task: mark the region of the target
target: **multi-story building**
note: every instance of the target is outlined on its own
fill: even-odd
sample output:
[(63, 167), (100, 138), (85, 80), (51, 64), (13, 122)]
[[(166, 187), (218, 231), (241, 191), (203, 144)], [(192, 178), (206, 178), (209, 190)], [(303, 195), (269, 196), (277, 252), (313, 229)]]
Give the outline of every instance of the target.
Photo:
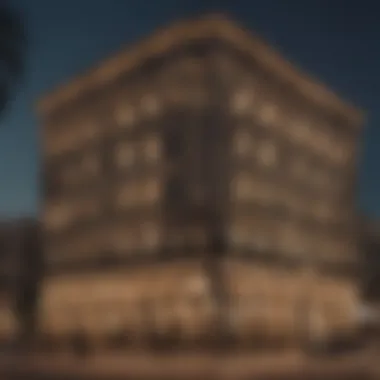
[(95, 341), (101, 341), (115, 333), (139, 341), (148, 334), (190, 342), (208, 340), (219, 336), (247, 343), (298, 345), (307, 341), (340, 335), (346, 336), (355, 331), (358, 297), (356, 284), (357, 252), (353, 209), (356, 153), (362, 122), (362, 114), (292, 66), (259, 39), (223, 17), (206, 17), (182, 22), (156, 33), (135, 47), (121, 53), (46, 96), (38, 106), (43, 123), (44, 197), (43, 219), (47, 275), (44, 282), (41, 305), (41, 328), (46, 334), (63, 337), (80, 332)]
[(20, 338), (33, 331), (35, 319), (35, 309), (37, 293), (37, 287), (41, 272), (41, 252), (38, 222), (32, 219), (25, 218), (21, 219), (3, 220), (0, 224), (0, 274), (1, 288), (0, 321), (0, 340), (5, 343), (14, 342)]

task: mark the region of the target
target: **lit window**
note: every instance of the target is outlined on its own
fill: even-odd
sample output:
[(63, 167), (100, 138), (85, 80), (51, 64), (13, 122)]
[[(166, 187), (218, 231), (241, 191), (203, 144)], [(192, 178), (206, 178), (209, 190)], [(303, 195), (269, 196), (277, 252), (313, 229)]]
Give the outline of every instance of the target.
[(135, 112), (132, 106), (123, 104), (117, 108), (115, 116), (116, 122), (119, 126), (124, 127), (128, 127), (132, 125), (135, 121)]
[(242, 174), (237, 176), (232, 182), (232, 183), (234, 187), (233, 192), (235, 195), (235, 199), (249, 199), (251, 195), (252, 189), (252, 185), (251, 178), (247, 175)]
[(121, 145), (117, 148), (116, 155), (116, 160), (118, 165), (122, 167), (128, 167), (132, 165), (134, 161), (134, 150), (132, 145), (128, 143), (123, 143), (125, 144), (119, 144)]
[(74, 216), (72, 208), (68, 205), (64, 203), (58, 203), (56, 204), (52, 204), (48, 206), (45, 212), (45, 224), (48, 229), (54, 230), (63, 228), (70, 223)]
[(271, 229), (270, 223), (262, 218), (257, 218), (254, 227), (250, 232), (249, 238), (251, 245), (254, 249), (263, 250), (268, 249), (273, 239), (273, 235)]
[(308, 324), (309, 336), (312, 343), (321, 343), (326, 336), (326, 321), (325, 317), (323, 313), (323, 309), (314, 305), (309, 309), (308, 316)]
[(233, 245), (238, 247), (240, 246), (244, 246), (249, 240), (248, 231), (247, 231), (245, 226), (236, 223), (231, 226), (230, 231), (230, 240)]
[(260, 107), (260, 117), (261, 121), (265, 124), (271, 124), (275, 122), (277, 115), (278, 109), (279, 108), (274, 105), (270, 104), (266, 104)]
[(293, 132), (294, 130), (293, 137), (297, 142), (303, 142), (307, 139), (308, 135), (308, 127), (305, 123), (297, 122), (293, 124), (292, 128)]
[(246, 155), (252, 150), (251, 141), (251, 136), (249, 132), (245, 131), (238, 131), (235, 137), (235, 148), (238, 155)]
[(236, 92), (233, 96), (231, 101), (231, 105), (232, 111), (238, 114), (241, 114), (250, 111), (250, 110), (252, 106), (252, 93), (248, 90), (244, 89), (246, 90), (241, 90)]
[(149, 115), (152, 116), (157, 114), (159, 110), (159, 106), (158, 99), (157, 97), (151, 94), (143, 96), (142, 101), (142, 107), (144, 112)]
[(157, 225), (153, 223), (143, 223), (141, 227), (142, 228), (141, 232), (142, 244), (145, 247), (149, 249), (157, 248), (159, 244), (159, 233)]
[(207, 292), (209, 289), (209, 284), (207, 280), (207, 279), (202, 276), (193, 277), (188, 279), (185, 284), (187, 291), (193, 295), (198, 296), (204, 296)]
[(260, 162), (265, 166), (269, 167), (275, 165), (277, 161), (277, 152), (275, 144), (272, 142), (263, 142), (258, 148), (258, 156), (259, 162)]
[(159, 183), (157, 179), (151, 179), (146, 182), (144, 186), (144, 193), (145, 197), (144, 198), (149, 202), (153, 202), (157, 200), (158, 200), (160, 191)]
[(156, 138), (151, 138), (147, 140), (144, 146), (145, 153), (145, 157), (150, 161), (157, 161), (160, 155), (160, 151), (159, 140)]

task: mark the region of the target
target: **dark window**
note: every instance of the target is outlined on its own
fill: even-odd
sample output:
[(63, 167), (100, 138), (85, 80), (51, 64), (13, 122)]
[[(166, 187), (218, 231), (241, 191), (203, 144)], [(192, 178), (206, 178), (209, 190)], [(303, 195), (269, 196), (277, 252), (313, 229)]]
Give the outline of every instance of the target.
[(46, 173), (44, 180), (44, 192), (47, 197), (52, 196), (58, 195), (60, 191), (62, 186), (61, 187), (61, 182), (59, 176), (53, 171), (51, 171)]
[(186, 193), (185, 184), (183, 180), (177, 175), (173, 175), (167, 180), (166, 195), (167, 199), (176, 204), (182, 204), (186, 199)]
[(164, 139), (165, 154), (168, 159), (176, 159), (180, 157), (183, 153), (185, 149), (184, 138), (184, 134), (182, 129), (180, 125), (176, 125), (175, 127), (170, 129), (166, 131)]

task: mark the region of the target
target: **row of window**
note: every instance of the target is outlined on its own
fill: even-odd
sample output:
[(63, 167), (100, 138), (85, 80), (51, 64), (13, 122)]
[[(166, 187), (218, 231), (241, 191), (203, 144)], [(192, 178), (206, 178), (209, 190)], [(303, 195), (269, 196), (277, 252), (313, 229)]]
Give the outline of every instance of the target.
[(260, 96), (255, 93), (253, 89), (242, 89), (231, 94), (230, 104), (230, 108), (233, 113), (238, 116), (247, 116), (259, 120), (265, 126), (269, 126), (277, 129), (295, 143), (309, 146), (313, 151), (318, 152), (321, 156), (325, 156), (337, 164), (341, 165), (346, 163), (351, 153), (347, 142), (333, 130), (333, 126), (312, 125), (316, 123), (311, 121), (305, 117), (304, 120), (291, 119), (286, 113), (286, 110), (275, 104), (260, 101)]
[(334, 204), (323, 199), (310, 199), (310, 197), (303, 196), (293, 190), (283, 186), (274, 184), (273, 182), (256, 179), (252, 176), (243, 172), (235, 178), (231, 184), (232, 199), (235, 202), (255, 203), (261, 206), (284, 206), (290, 215), (315, 219), (320, 221), (333, 223), (338, 222), (343, 218), (347, 216), (347, 212), (339, 208)]
[(169, 251), (178, 250), (179, 255), (184, 254), (183, 249), (196, 248), (204, 248), (206, 244), (207, 235), (205, 230), (198, 228), (189, 228), (182, 231), (177, 230), (164, 236), (163, 232), (158, 224), (151, 222), (140, 222), (135, 225), (127, 225), (120, 228), (115, 226), (110, 233), (107, 229), (96, 231), (90, 235), (88, 232), (71, 237), (67, 237), (64, 243), (55, 243), (47, 249), (50, 262), (67, 262), (76, 259), (80, 261), (87, 258), (98, 258), (103, 253), (105, 258), (114, 259), (118, 257), (123, 257), (141, 255), (145, 253), (153, 253), (162, 248)]
[(264, 168), (281, 170), (282, 174), (285, 170), (295, 182), (313, 186), (318, 189), (332, 189), (337, 186), (337, 177), (335, 173), (328, 169), (314, 164), (305, 156), (300, 155), (296, 150), (291, 156), (283, 157), (280, 148), (279, 143), (272, 139), (254, 139), (253, 135), (247, 131), (239, 131), (235, 136), (235, 151), (238, 157), (245, 158), (256, 163)]
[(75, 199), (64, 199), (59, 201), (51, 202), (45, 206), (45, 209), (43, 217), (43, 224), (46, 229), (54, 231), (63, 229), (69, 226), (75, 221), (93, 219), (98, 217), (101, 212), (101, 206), (98, 198), (94, 197), (85, 197), (87, 198)]
[(335, 260), (338, 258), (348, 258), (353, 256), (355, 249), (348, 237), (336, 237), (314, 230), (307, 230), (301, 226), (290, 222), (280, 222), (276, 220), (258, 220), (254, 222), (242, 223), (237, 223), (232, 225), (229, 232), (229, 238), (233, 246), (238, 247), (256, 250), (267, 250), (281, 252), (290, 255), (306, 255), (311, 257)]
[(125, 168), (132, 167), (140, 158), (148, 162), (155, 162), (161, 157), (162, 153), (160, 141), (157, 137), (152, 136), (145, 139), (140, 143), (125, 141), (120, 143), (116, 146), (115, 153), (115, 161), (118, 167)]
[(129, 181), (119, 187), (116, 196), (116, 203), (117, 207), (124, 208), (128, 208), (133, 207), (137, 205), (153, 204), (158, 201), (161, 196), (161, 186), (159, 180), (155, 178), (145, 180), (144, 182), (137, 182)]
[(83, 122), (76, 126), (68, 126), (64, 129), (57, 131), (54, 130), (46, 132), (44, 144), (44, 151), (47, 156), (58, 156), (68, 152), (77, 151), (80, 147), (98, 139), (101, 134), (101, 129), (99, 123), (93, 120), (89, 121)]
[(120, 128), (132, 128), (137, 124), (139, 120), (149, 118), (155, 118), (163, 114), (164, 110), (169, 106), (186, 105), (197, 107), (204, 105), (207, 99), (205, 90), (199, 84), (194, 84), (194, 85), (186, 88), (182, 88), (173, 86), (165, 89), (162, 94), (154, 93), (147, 94), (140, 98), (140, 103), (137, 105), (127, 101), (123, 100), (114, 108), (114, 118), (116, 126)]
[[(175, 102), (175, 104), (188, 102), (190, 104), (203, 104), (206, 99), (204, 89), (200, 88), (185, 89), (173, 88), (167, 91), (170, 98), (166, 99), (158, 94), (147, 94), (141, 97), (139, 106), (123, 100), (121, 101), (111, 110), (111, 122), (121, 129), (131, 128), (137, 125), (138, 122), (145, 118), (156, 118), (162, 113), (167, 103), (171, 103)], [(65, 128), (47, 130), (45, 138), (45, 150), (48, 156), (60, 155), (70, 151), (74, 151), (91, 141), (105, 136), (105, 129), (99, 121), (95, 120), (82, 121), (77, 125), (69, 125)]]
[(261, 165), (265, 167), (273, 167), (278, 165), (279, 154), (278, 149), (277, 142), (272, 139), (259, 139), (262, 141), (255, 141), (252, 134), (248, 131), (240, 131), (235, 132), (234, 146), (234, 150), (238, 156), (245, 157), (258, 162)]
[[(133, 142), (125, 141), (117, 144), (114, 150), (114, 155), (113, 160), (115, 167), (121, 170), (131, 168), (138, 163), (154, 163), (158, 161), (161, 154), (159, 141), (153, 136), (138, 142)], [(100, 152), (92, 152), (88, 153), (84, 153), (82, 157), (74, 162), (68, 163), (62, 167), (54, 170), (54, 175), (59, 181), (61, 186), (70, 185), (76, 185), (82, 183), (91, 178), (99, 177), (103, 171), (103, 162)]]
[[(49, 230), (61, 230), (79, 221), (90, 220), (100, 218), (106, 204), (97, 196), (88, 196), (74, 199), (72, 198), (65, 198), (52, 202), (47, 203), (45, 207), (44, 218), (44, 225)], [(130, 181), (115, 188), (115, 194), (114, 205), (116, 209), (129, 208), (133, 208), (137, 206), (155, 203), (160, 198), (160, 186), (158, 180), (154, 178), (151, 178), (143, 181), (135, 182)]]
[(161, 233), (159, 227), (153, 222), (137, 223), (137, 226), (128, 225), (122, 230), (115, 227), (115, 231), (110, 231), (106, 229), (94, 229), (91, 233), (87, 231), (79, 232), (65, 239), (65, 241), (53, 242), (46, 247), (46, 254), (50, 264), (61, 264), (73, 262), (80, 262), (87, 259), (99, 260), (102, 259), (111, 261), (119, 256), (124, 257), (127, 255), (136, 255), (136, 251), (148, 254), (156, 251), (160, 244), (161, 240)]

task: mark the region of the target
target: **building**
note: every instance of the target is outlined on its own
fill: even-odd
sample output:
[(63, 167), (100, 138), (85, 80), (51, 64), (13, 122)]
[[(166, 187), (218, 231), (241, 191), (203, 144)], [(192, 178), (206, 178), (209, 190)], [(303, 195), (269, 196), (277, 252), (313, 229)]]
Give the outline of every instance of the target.
[(41, 274), (41, 251), (39, 231), (39, 225), (36, 220), (29, 218), (6, 220), (0, 222), (0, 270), (1, 292), (0, 317), (0, 327), (1, 341), (5, 343), (15, 342), (21, 338), (25, 338), (29, 333), (33, 332), (35, 320), (35, 311), (38, 281)]
[(262, 347), (296, 346), (355, 335), (359, 297), (357, 290), (357, 236), (355, 228), (354, 194), (356, 151), (362, 124), (362, 114), (292, 66), (258, 38), (221, 16), (210, 16), (178, 23), (160, 31), (130, 50), (121, 53), (44, 97), (38, 105), (43, 125), (44, 182), (45, 186), (43, 222), (47, 273), (43, 284), (41, 304), (41, 330), (51, 339), (62, 342), (80, 336), (95, 347), (105, 347), (116, 340), (121, 348), (132, 342), (139, 344), (150, 340), (202, 347), (214, 339)]
[(363, 276), (363, 296), (366, 301), (376, 304), (379, 304), (380, 300), (379, 284), (380, 272), (380, 262), (379, 258), (380, 246), (380, 230), (378, 221), (362, 217), (359, 222), (360, 240), (364, 255)]

